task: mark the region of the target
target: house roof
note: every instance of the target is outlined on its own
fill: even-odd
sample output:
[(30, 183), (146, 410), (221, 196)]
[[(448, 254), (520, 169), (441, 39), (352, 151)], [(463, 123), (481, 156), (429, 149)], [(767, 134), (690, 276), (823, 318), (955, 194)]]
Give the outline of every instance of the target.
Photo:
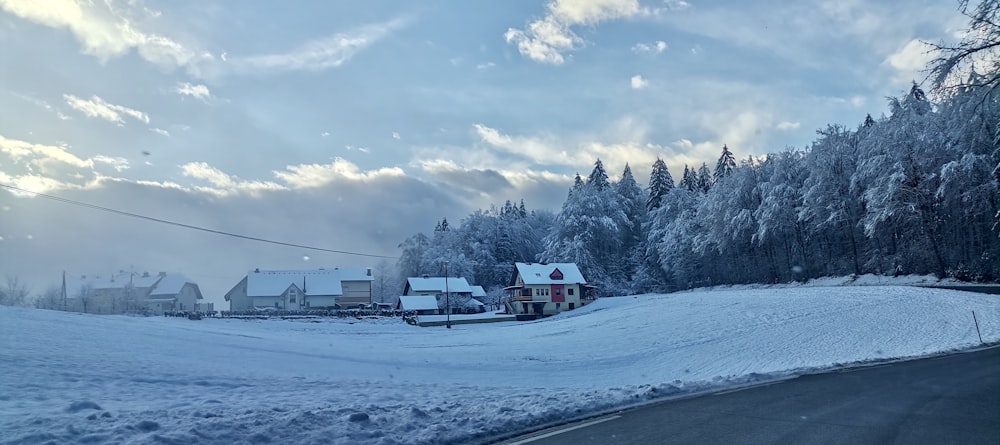
[(66, 283), (67, 293), (72, 295), (79, 291), (82, 287), (87, 286), (93, 290), (116, 289), (126, 289), (130, 284), (134, 289), (145, 288), (149, 288), (155, 285), (161, 277), (159, 274), (152, 274), (144, 273), (142, 274), (124, 271), (105, 276), (93, 275), (86, 275), (78, 277), (66, 277)]
[(486, 293), (483, 287), (481, 286), (471, 286), (472, 292), (472, 296), (475, 298), (479, 298), (486, 297)]
[[(521, 277), (525, 284), (533, 285), (544, 284), (585, 284), (586, 281), (581, 273), (575, 263), (515, 263), (515, 267), (517, 272)], [(564, 277), (561, 279), (554, 279), (550, 277), (557, 268)]]
[[(408, 286), (415, 291), (420, 292), (424, 292), (435, 291), (444, 293), (446, 289), (444, 277), (411, 277), (407, 279)], [(464, 277), (447, 277), (447, 291), (454, 293), (471, 293), (472, 289)]]
[(197, 298), (201, 298), (200, 291), (195, 283), (184, 276), (179, 274), (166, 274), (158, 281), (153, 289), (150, 293), (151, 296), (174, 295), (180, 293), (186, 283), (194, 284)]
[(425, 295), (413, 295), (409, 296), (399, 296), (399, 304), (403, 311), (431, 310), (438, 310), (438, 304), (435, 296)]
[(247, 296), (254, 297), (271, 297), (280, 295), (286, 291), (290, 286), (294, 285), (308, 296), (327, 295), (343, 295), (341, 270), (336, 269), (330, 270), (319, 269), (317, 270), (252, 270), (247, 273)]

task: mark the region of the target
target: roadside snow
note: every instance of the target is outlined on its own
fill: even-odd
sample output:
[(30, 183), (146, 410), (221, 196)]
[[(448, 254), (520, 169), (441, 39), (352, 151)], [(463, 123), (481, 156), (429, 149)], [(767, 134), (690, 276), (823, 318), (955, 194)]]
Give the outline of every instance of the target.
[(694, 391), (723, 387), (859, 362), (919, 356), (979, 345), (971, 311), (976, 311), (984, 342), (1000, 342), (1000, 297), (916, 287), (798, 287), (715, 290), (601, 299), (581, 309), (536, 322), (457, 325), (451, 329), (410, 327), (399, 319), (302, 321), (151, 318), (88, 315), (16, 308), (0, 308), (0, 439), (8, 443), (316, 443), (353, 444), (466, 443), (588, 413)]

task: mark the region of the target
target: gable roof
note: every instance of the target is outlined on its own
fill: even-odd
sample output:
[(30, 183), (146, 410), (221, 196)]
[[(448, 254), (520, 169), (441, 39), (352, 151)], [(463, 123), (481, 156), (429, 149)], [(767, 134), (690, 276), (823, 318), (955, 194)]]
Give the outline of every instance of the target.
[(413, 295), (409, 296), (399, 296), (399, 304), (403, 311), (431, 310), (438, 310), (438, 304), (435, 296), (425, 295)]
[[(435, 291), (443, 293), (446, 291), (445, 277), (411, 277), (407, 279), (407, 286), (417, 292), (428, 292)], [(472, 293), (472, 288), (464, 277), (447, 277), (447, 291), (454, 293)]]
[(476, 298), (480, 298), (488, 296), (487, 295), (483, 287), (481, 286), (475, 285), (477, 286), (471, 286), (472, 292), (472, 297)]
[[(586, 284), (586, 281), (581, 273), (575, 263), (515, 263), (516, 273), (520, 275), (525, 284), (533, 285), (542, 284)], [(555, 279), (551, 277), (557, 268), (563, 275), (562, 279)]]
[(308, 296), (327, 295), (343, 295), (341, 271), (337, 269), (331, 270), (318, 269), (320, 270), (252, 270), (247, 273), (247, 296), (254, 297), (270, 297), (282, 295), (290, 286), (294, 285)]
[(86, 286), (95, 291), (109, 289), (126, 289), (131, 285), (133, 289), (141, 289), (154, 287), (162, 275), (156, 274), (156, 275), (145, 273), (142, 274), (125, 271), (121, 271), (109, 276), (86, 275), (75, 278), (67, 276), (66, 281), (67, 294), (72, 295), (79, 291), (82, 287)]
[(156, 284), (150, 293), (151, 296), (164, 295), (175, 295), (181, 292), (185, 284), (191, 283), (194, 287), (196, 294), (196, 298), (202, 298), (199, 287), (194, 282), (179, 274), (165, 274)]

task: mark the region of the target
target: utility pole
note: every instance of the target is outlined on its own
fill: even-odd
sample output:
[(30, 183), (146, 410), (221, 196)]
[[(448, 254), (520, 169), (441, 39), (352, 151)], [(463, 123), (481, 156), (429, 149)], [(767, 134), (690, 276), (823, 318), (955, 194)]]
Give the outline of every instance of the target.
[(445, 276), (446, 298), (446, 327), (451, 330), (450, 314), (451, 310), (450, 301), (450, 294), (448, 280), (448, 268), (449, 262), (445, 260)]

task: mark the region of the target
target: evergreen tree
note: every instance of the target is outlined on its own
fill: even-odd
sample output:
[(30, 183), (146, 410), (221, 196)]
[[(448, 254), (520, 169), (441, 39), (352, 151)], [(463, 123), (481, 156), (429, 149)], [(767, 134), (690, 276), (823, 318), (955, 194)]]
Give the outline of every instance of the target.
[(712, 177), (711, 173), (706, 163), (702, 163), (704, 164), (699, 168), (697, 175), (697, 189), (703, 193), (707, 193), (711, 188), (713, 184)]
[(587, 184), (600, 191), (607, 189), (610, 185), (608, 176), (603, 165), (602, 161), (598, 158), (592, 171), (587, 181)]
[(865, 128), (869, 128), (873, 126), (875, 123), (869, 112), (869, 114), (867, 114), (863, 124), (864, 129)]
[(685, 164), (683, 175), (679, 187), (690, 192), (694, 192), (698, 190), (698, 183), (697, 174), (686, 165)]
[(649, 194), (646, 204), (646, 209), (650, 211), (660, 207), (663, 198), (674, 186), (673, 178), (662, 159), (659, 158), (653, 163), (650, 177)]
[(722, 153), (719, 158), (714, 173), (714, 178), (715, 182), (721, 181), (724, 177), (729, 176), (736, 167), (736, 161), (734, 156), (725, 143), (722, 150)]

